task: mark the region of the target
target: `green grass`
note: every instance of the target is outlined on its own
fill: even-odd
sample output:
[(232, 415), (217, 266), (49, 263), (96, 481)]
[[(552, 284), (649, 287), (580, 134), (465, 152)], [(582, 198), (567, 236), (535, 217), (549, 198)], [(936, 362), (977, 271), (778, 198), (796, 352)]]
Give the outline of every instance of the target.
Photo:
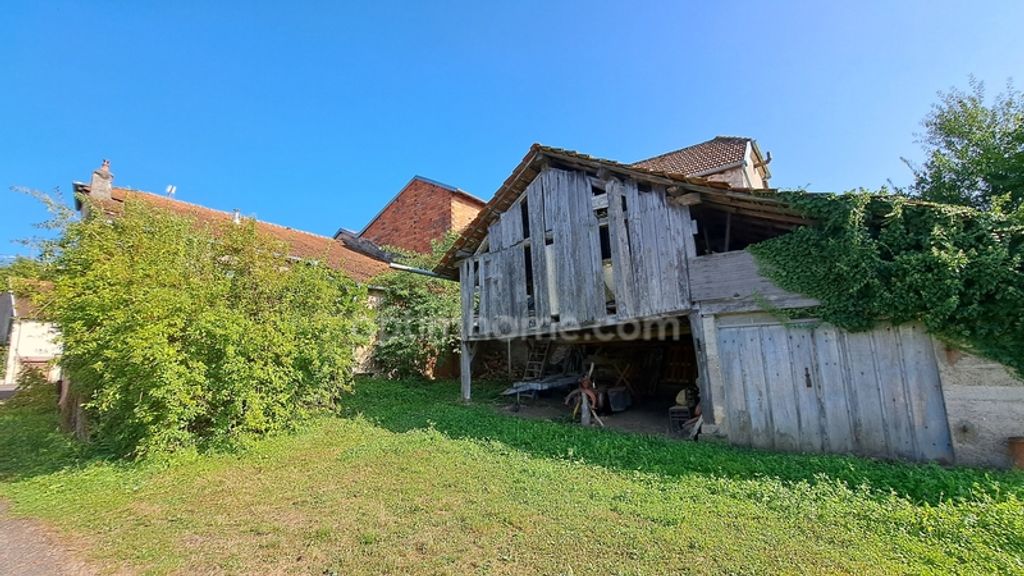
[(297, 432), (260, 441), (240, 452), (184, 456), (170, 462), (118, 463), (99, 460), (54, 431), (54, 419), (38, 390), (0, 407), (0, 496), (12, 502), (14, 513), (43, 518), (69, 536), (82, 541), (100, 567), (155, 573), (417, 574), (553, 574), (1024, 573), (1024, 475), (885, 463), (846, 457), (771, 454), (707, 443), (688, 443), (516, 418), (497, 412), (486, 397), (470, 407), (457, 403), (455, 383), (361, 381), (342, 418), (319, 418)]

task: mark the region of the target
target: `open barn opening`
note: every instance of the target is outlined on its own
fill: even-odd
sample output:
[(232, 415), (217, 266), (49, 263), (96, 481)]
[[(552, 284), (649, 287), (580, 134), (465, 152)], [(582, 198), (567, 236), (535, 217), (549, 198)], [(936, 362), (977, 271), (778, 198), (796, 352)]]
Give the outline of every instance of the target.
[(581, 390), (590, 390), (586, 408), (592, 411), (593, 423), (630, 432), (682, 436), (691, 433), (687, 426), (698, 415), (699, 399), (697, 349), (686, 317), (672, 317), (656, 321), (575, 331), (553, 336), (522, 338), (488, 342), (478, 355), (475, 373), (503, 379), (511, 383), (503, 391), (505, 409), (528, 418), (559, 420), (582, 420), (582, 411)]

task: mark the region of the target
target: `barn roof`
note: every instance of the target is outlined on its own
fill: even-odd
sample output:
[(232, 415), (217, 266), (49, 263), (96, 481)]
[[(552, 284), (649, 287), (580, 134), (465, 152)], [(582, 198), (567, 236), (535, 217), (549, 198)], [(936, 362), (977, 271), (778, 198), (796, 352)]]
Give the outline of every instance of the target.
[(669, 195), (678, 196), (690, 193), (698, 194), (702, 203), (726, 212), (731, 212), (781, 230), (789, 230), (809, 222), (800, 214), (776, 197), (774, 190), (732, 189), (728, 184), (637, 165), (629, 165), (576, 152), (535, 143), (486, 205), (455, 242), (435, 269), (438, 274), (453, 278), (458, 277), (457, 262), (474, 253), (486, 237), (489, 225), (518, 199), (532, 180), (549, 164), (553, 162), (573, 168), (598, 172), (606, 171), (646, 182), (665, 185)]

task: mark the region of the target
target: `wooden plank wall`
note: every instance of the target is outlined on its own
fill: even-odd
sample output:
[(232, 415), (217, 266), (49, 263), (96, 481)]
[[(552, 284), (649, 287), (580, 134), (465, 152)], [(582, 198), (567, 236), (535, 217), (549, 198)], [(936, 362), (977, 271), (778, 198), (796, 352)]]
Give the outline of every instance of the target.
[(757, 265), (752, 254), (744, 250), (695, 257), (690, 263), (690, 285), (691, 295), (694, 301), (706, 301), (749, 297), (756, 293), (766, 297), (785, 296), (798, 296), (783, 290), (759, 273)]
[(637, 193), (635, 180), (623, 182), (613, 179), (605, 185), (608, 196), (609, 233), (613, 262), (613, 275), (618, 317), (629, 318), (638, 316), (639, 304), (637, 295), (639, 291), (635, 279), (629, 241), (626, 214), (626, 207), (629, 197), (635, 202)]
[[(608, 221), (616, 307), (614, 316), (609, 317), (606, 301), (599, 223), (593, 204), (595, 194), (591, 177), (583, 172), (548, 168), (526, 188), (529, 239), (525, 237), (520, 199), (489, 226), (487, 252), (466, 260), (480, 263), (478, 276), (463, 276), (464, 282), (479, 282), (479, 317), (472, 322), (479, 328), (470, 335), (474, 338), (511, 336), (527, 332), (540, 333), (556, 329), (573, 329), (677, 312), (684, 315), (690, 308), (690, 291), (687, 275), (688, 247), (692, 245), (692, 226), (688, 207), (668, 202), (664, 190), (656, 188), (641, 193), (635, 181), (611, 178), (603, 182), (609, 200)], [(553, 274), (548, 275), (546, 237), (551, 239), (555, 263)], [(526, 266), (532, 267), (532, 316), (526, 286)], [(464, 311), (472, 316), (472, 300), (463, 300)], [(553, 286), (557, 303), (549, 297), (549, 286)], [(530, 246), (530, 262), (526, 262), (525, 246)]]
[(545, 238), (550, 229), (546, 224), (544, 194), (542, 184), (542, 179), (537, 178), (527, 187), (526, 194), (529, 211), (529, 228), (533, 237), (531, 241), (531, 256), (533, 271), (533, 294), (536, 320), (539, 327), (545, 328), (551, 324), (551, 312), (549, 298), (549, 279), (546, 273), (546, 245)]
[(692, 234), (689, 208), (668, 202), (664, 190), (657, 187), (647, 192), (635, 192), (631, 186), (627, 191), (627, 225), (632, 262), (633, 284), (638, 291), (636, 317), (651, 316), (673, 311), (690, 309), (689, 288), (687, 274), (686, 233)]
[(952, 447), (931, 339), (922, 328), (913, 326), (882, 326), (870, 332), (852, 334), (829, 326), (788, 327), (757, 315), (719, 318), (718, 343), (726, 396), (730, 440), (735, 443), (782, 450), (816, 452), (852, 452), (877, 457), (946, 462), (953, 461)]

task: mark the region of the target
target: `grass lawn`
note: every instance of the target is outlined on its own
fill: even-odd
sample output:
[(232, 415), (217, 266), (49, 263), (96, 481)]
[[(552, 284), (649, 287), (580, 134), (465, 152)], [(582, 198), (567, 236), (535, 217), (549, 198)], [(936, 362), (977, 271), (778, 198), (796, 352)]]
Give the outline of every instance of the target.
[(343, 417), (321, 417), (295, 433), (263, 440), (239, 452), (194, 456), (161, 463), (112, 463), (91, 457), (55, 431), (55, 419), (43, 402), (47, 390), (27, 393), (0, 408), (0, 497), (11, 502), (13, 513), (43, 518), (67, 536), (83, 541), (100, 567), (158, 574), (557, 574), (978, 573), (1024, 573), (1024, 478), (1022, 474), (891, 464), (846, 457), (771, 454), (706, 443), (679, 442), (549, 422), (529, 421), (498, 413), (486, 397), (470, 407), (458, 404), (456, 383), (360, 381)]

